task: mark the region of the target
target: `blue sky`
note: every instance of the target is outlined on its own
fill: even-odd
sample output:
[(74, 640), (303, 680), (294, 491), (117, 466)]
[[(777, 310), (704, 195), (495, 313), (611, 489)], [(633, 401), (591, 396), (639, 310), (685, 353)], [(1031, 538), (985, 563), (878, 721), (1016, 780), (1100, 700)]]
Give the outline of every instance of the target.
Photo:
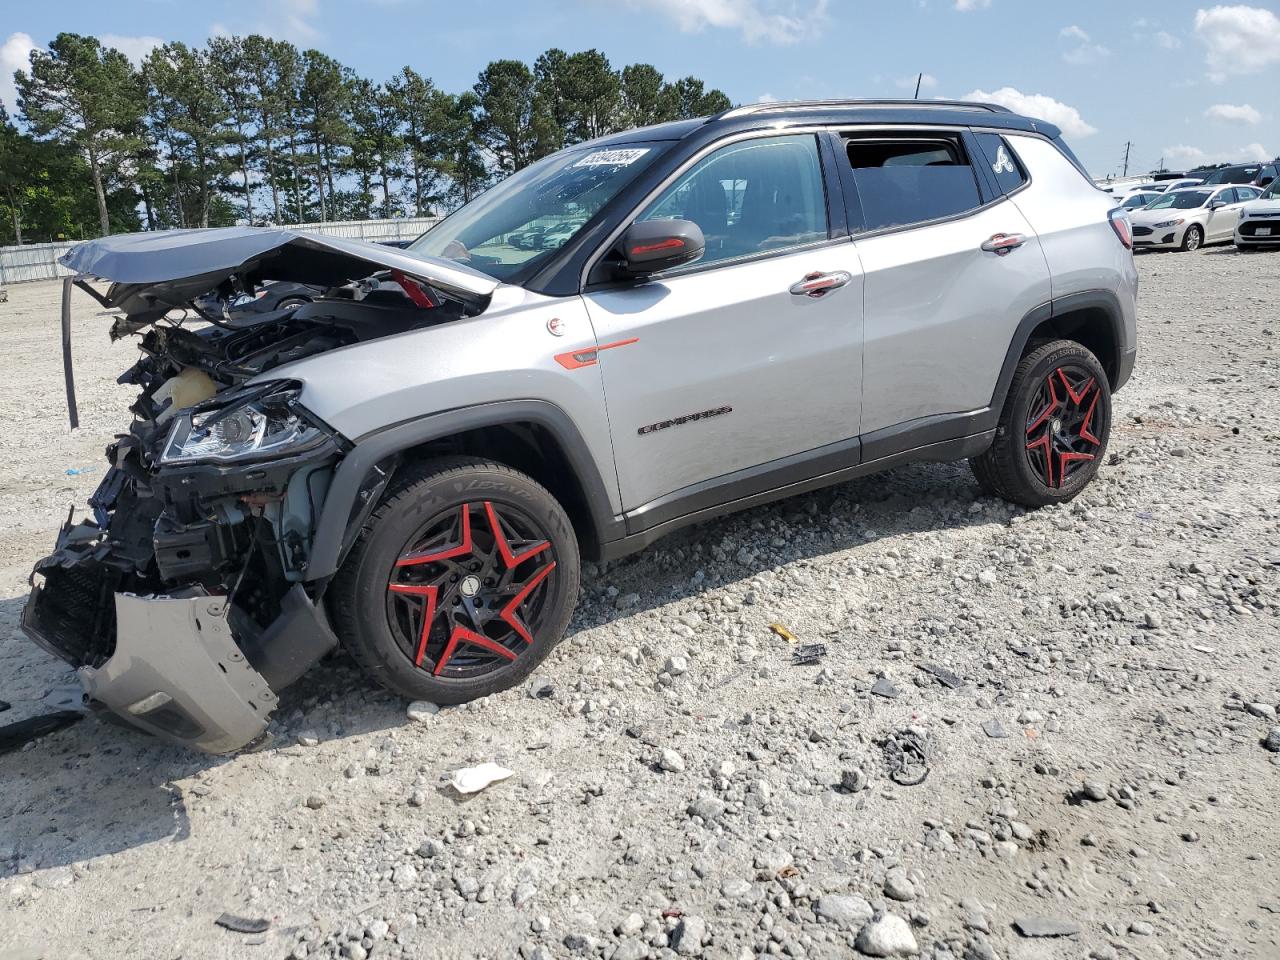
[(724, 90), (736, 103), (768, 99), (910, 96), (918, 71), (926, 74), (922, 96), (987, 97), (1058, 123), (1095, 176), (1118, 172), (1126, 141), (1132, 141), (1131, 165), (1143, 172), (1163, 158), (1171, 169), (1206, 160), (1259, 159), (1280, 151), (1280, 2), (1215, 5), (1171, 0), (1138, 4), (1099, 0), (1054, 3), (1025, 0), (461, 0), (61, 0), (55, 3), (9, 3), (0, 26), (0, 100), (12, 103), (11, 73), (32, 44), (43, 45), (60, 30), (94, 34), (137, 58), (159, 40), (201, 41), (216, 32), (262, 32), (319, 48), (373, 79), (384, 79), (404, 64), (411, 65), (451, 92), (465, 89), (490, 59), (513, 57), (530, 61), (548, 47), (601, 49), (617, 67), (635, 61), (651, 62), (671, 77), (693, 73)]

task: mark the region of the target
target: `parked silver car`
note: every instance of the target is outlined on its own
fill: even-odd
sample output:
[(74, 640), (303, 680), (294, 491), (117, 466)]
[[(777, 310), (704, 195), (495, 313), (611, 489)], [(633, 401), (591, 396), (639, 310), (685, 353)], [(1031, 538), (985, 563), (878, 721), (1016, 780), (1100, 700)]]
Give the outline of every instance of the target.
[[(232, 751), (262, 735), (280, 693), (340, 640), (374, 680), (405, 696), (452, 704), (505, 689), (525, 678), (566, 631), (579, 589), (581, 558), (617, 559), (691, 523), (906, 463), (969, 459), (982, 490), (1030, 507), (1070, 500), (1102, 466), (1111, 424), (1111, 395), (1128, 380), (1136, 358), (1136, 276), (1126, 214), (1091, 183), (1054, 126), (982, 104), (915, 101), (766, 104), (617, 135), (565, 150), (517, 172), (402, 250), (281, 230), (233, 229), (93, 240), (64, 257), (77, 285), (121, 313), (112, 335), (140, 337), (141, 359), (122, 379), (140, 388), (133, 425), (108, 448), (110, 465), (85, 520), (66, 524), (53, 555), (39, 562), (22, 623), (37, 643), (78, 667), (87, 696), (145, 730), (212, 752)], [(165, 315), (233, 278), (237, 290), (281, 279), (329, 287), (316, 301), (245, 324), (175, 325)], [(535, 223), (554, 245), (513, 245)], [(88, 279), (112, 281), (103, 294)]]

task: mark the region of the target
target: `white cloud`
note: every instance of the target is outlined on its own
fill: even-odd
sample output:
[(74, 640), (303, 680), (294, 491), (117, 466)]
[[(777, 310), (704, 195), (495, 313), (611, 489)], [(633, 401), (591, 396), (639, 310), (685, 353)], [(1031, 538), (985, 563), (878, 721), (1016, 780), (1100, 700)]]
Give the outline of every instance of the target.
[(1259, 162), (1271, 159), (1275, 155), (1258, 142), (1232, 149), (1217, 149), (1208, 151), (1194, 146), (1178, 145), (1165, 147), (1163, 153), (1167, 161), (1171, 162), (1176, 166), (1184, 166), (1188, 168), (1209, 163), (1230, 163)]
[(29, 53), (37, 47), (32, 37), (24, 32), (13, 32), (0, 47), (0, 100), (11, 117), (17, 114), (17, 95), (13, 74), (20, 69), (29, 72)]
[(975, 10), (988, 8), (991, 4), (991, 0), (955, 0), (955, 10), (963, 12), (967, 12)]
[(320, 32), (313, 22), (318, 14), (318, 0), (280, 0), (280, 5), (287, 33), (294, 38), (306, 42), (316, 39)]
[(1153, 37), (1154, 42), (1160, 47), (1164, 49), (1171, 50), (1180, 48), (1182, 44), (1181, 40), (1177, 37), (1163, 30), (1155, 33)]
[[(672, 19), (683, 33), (699, 32), (708, 27), (736, 31), (749, 43), (766, 42), (783, 45), (794, 44), (811, 35), (825, 20), (829, 0), (734, 0), (629, 0), (632, 6), (649, 8)], [(309, 0), (289, 0), (295, 3)]]
[(1045, 95), (1024, 93), (1012, 87), (1004, 87), (991, 93), (980, 90), (973, 90), (962, 99), (994, 103), (1004, 106), (1017, 113), (1045, 120), (1057, 126), (1068, 136), (1075, 138), (1087, 137), (1097, 132), (1096, 128), (1084, 121), (1077, 109)]
[(1269, 66), (1280, 61), (1280, 18), (1270, 10), (1242, 5), (1231, 5), (1197, 10), (1195, 18), (1195, 33), (1206, 47), (1206, 58), (1212, 80), (1221, 81), (1229, 74), (1247, 74), (1260, 72)]
[(1071, 25), (1062, 29), (1059, 34), (1060, 38), (1068, 42), (1068, 49), (1064, 51), (1063, 56), (1064, 61), (1077, 65), (1092, 63), (1109, 55), (1110, 51), (1107, 47), (1093, 42), (1091, 37), (1087, 32), (1077, 25)]
[(758, 97), (756, 101), (758, 103), (766, 104), (779, 102), (779, 98), (772, 94), (767, 92), (765, 92)]
[(113, 48), (121, 52), (135, 65), (139, 65), (155, 47), (163, 45), (164, 40), (154, 36), (128, 36), (109, 33), (100, 35), (98, 39), (104, 47)]
[(1255, 126), (1261, 123), (1262, 115), (1258, 110), (1250, 105), (1215, 104), (1205, 111), (1205, 116), (1212, 119), (1245, 124)]

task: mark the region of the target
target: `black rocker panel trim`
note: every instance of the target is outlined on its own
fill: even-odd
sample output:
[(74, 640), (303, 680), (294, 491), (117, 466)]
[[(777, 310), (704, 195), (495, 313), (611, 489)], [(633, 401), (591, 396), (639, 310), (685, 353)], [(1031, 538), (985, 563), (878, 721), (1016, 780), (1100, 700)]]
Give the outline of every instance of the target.
[(664, 512), (670, 517), (659, 521), (657, 512), (650, 511), (644, 519), (652, 522), (645, 526), (632, 523), (637, 511), (628, 514), (629, 535), (623, 539), (603, 544), (603, 559), (616, 559), (643, 549), (660, 538), (686, 526), (906, 464), (918, 462), (948, 462), (977, 456), (986, 450), (994, 440), (994, 429), (982, 433), (928, 444), (879, 459), (853, 463), (815, 475), (812, 468), (821, 460), (831, 464), (845, 452), (828, 452), (819, 457), (801, 456), (803, 461), (770, 471), (765, 475), (773, 484), (762, 487), (762, 477), (750, 477), (740, 487), (732, 478), (715, 488), (723, 500), (683, 513), (689, 502), (698, 502), (703, 496), (700, 490), (691, 501), (664, 497)]

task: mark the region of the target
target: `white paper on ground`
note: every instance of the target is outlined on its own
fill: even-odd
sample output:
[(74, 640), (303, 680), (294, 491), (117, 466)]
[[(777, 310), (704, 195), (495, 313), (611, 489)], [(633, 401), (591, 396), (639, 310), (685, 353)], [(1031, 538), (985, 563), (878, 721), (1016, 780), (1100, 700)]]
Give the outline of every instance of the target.
[(447, 782), (459, 793), (468, 794), (479, 792), (492, 784), (506, 779), (514, 775), (514, 771), (491, 762), (487, 762), (477, 766), (464, 768), (454, 771)]

